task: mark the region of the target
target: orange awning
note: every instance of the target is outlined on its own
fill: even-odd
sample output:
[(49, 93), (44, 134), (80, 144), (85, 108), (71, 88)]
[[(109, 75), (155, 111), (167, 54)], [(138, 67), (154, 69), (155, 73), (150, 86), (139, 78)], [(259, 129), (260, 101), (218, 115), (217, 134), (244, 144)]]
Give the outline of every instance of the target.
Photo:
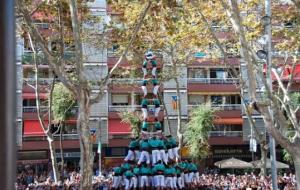
[[(22, 93), (22, 98), (25, 99), (36, 99), (36, 97), (35, 93)], [(47, 99), (48, 95), (47, 93), (39, 93), (39, 98), (42, 99)]]
[(214, 124), (227, 124), (242, 125), (243, 123), (243, 119), (241, 118), (219, 118), (214, 120)]
[(117, 119), (113, 119), (108, 121), (108, 127), (109, 135), (122, 135), (122, 134), (126, 135), (131, 133), (131, 128), (129, 124), (121, 122), (121, 120)]

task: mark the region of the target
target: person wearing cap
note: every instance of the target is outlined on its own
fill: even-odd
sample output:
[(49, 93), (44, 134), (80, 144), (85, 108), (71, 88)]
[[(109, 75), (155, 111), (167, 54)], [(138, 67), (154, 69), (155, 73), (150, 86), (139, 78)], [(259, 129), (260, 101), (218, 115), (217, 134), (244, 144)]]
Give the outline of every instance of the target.
[(150, 171), (151, 169), (144, 164), (144, 165), (141, 166), (140, 171), (141, 180), (140, 181), (140, 186), (138, 186), (142, 189), (146, 186), (147, 189), (149, 186), (149, 180), (148, 176), (150, 175)]
[(164, 189), (165, 185), (165, 179), (164, 174), (165, 170), (165, 166), (160, 160), (153, 166), (154, 170), (155, 176), (154, 174), (155, 181), (155, 185), (156, 189), (161, 190), (159, 189)]
[(155, 163), (159, 160), (161, 160), (161, 158), (159, 148), (160, 141), (155, 137), (153, 137), (149, 139), (149, 144), (152, 151), (151, 150), (152, 154), (152, 165), (157, 164)]
[(117, 167), (113, 168), (113, 177), (112, 188), (114, 189), (118, 189), (121, 183), (122, 177), (122, 168), (120, 167)]
[(132, 179), (134, 175), (131, 169), (129, 169), (125, 171), (124, 174), (125, 180), (124, 178), (125, 182), (125, 190), (129, 190), (133, 185)]
[(152, 51), (147, 51), (145, 54), (145, 60), (143, 61), (143, 65), (142, 69), (144, 77), (145, 78), (146, 78), (148, 73), (147, 70), (147, 65), (149, 61), (152, 65), (152, 72), (151, 70), (152, 77), (156, 78), (154, 77), (156, 77), (157, 61), (155, 60), (155, 56)]
[(153, 93), (155, 98), (159, 97), (158, 96), (158, 92), (160, 85), (159, 86), (159, 81), (155, 78), (156, 79), (152, 79), (153, 89)]
[(133, 138), (129, 144), (129, 148), (128, 153), (126, 157), (124, 159), (125, 162), (129, 161), (133, 161), (135, 158), (137, 161), (139, 154), (139, 138), (137, 137), (135, 138)]
[(175, 179), (175, 183), (173, 180), (175, 176), (176, 178), (176, 171), (174, 167), (169, 165), (166, 165), (166, 168), (164, 172), (165, 176), (165, 186), (171, 188), (172, 190), (177, 188), (176, 181)]
[(155, 113), (154, 113), (156, 121), (158, 120), (158, 116), (161, 108), (160, 107), (160, 101), (158, 99), (154, 99), (153, 102), (153, 103), (155, 107)]
[(149, 164), (150, 164), (149, 147), (150, 149), (149, 144), (147, 139), (142, 139), (140, 142), (140, 148), (142, 152), (141, 153), (140, 157), (138, 161), (138, 165), (140, 165), (146, 158), (146, 163)]
[(148, 104), (149, 104), (148, 100), (144, 98), (143, 100), (142, 98), (141, 109), (143, 113), (143, 120), (146, 121), (148, 117)]

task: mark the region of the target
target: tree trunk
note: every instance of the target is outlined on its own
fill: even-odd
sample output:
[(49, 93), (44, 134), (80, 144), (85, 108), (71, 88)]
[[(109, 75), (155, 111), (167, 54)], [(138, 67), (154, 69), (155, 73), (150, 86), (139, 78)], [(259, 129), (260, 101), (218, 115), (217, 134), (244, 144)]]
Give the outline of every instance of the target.
[(62, 166), (61, 171), (61, 180), (64, 180), (64, 161), (63, 150), (63, 146), (62, 135), (63, 137), (62, 133), (64, 125), (65, 124), (59, 124), (61, 125), (60, 130), (60, 148), (61, 162), (61, 168)]
[(266, 144), (265, 141), (263, 144), (262, 142), (260, 146), (261, 154), (261, 159), (260, 174), (261, 176), (265, 176), (267, 175), (266, 170), (267, 153), (267, 149), (265, 148)]
[(50, 137), (50, 133), (47, 138), (47, 139), (49, 146), (50, 155), (51, 159), (52, 169), (54, 181), (56, 184), (58, 181), (58, 173), (57, 164), (56, 155), (56, 151), (53, 138), (54, 137)]
[(83, 190), (92, 190), (92, 185), (93, 167), (93, 163), (92, 144), (90, 136), (89, 120), (90, 106), (89, 101), (90, 99), (88, 90), (86, 90), (82, 89), (80, 93), (80, 98), (78, 101), (79, 109), (79, 113), (77, 123), (77, 129), (80, 141), (81, 158), (80, 161), (81, 182), (80, 189)]
[(297, 184), (297, 190), (300, 190), (300, 183), (299, 185), (300, 179), (300, 155), (296, 154), (297, 155), (293, 155), (292, 154), (294, 163), (295, 171), (296, 178)]

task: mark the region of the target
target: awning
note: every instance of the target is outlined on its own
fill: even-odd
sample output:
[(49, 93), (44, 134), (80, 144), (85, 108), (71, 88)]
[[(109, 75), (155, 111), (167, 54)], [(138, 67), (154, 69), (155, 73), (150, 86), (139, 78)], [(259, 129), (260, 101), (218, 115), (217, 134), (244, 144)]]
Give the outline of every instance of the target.
[[(24, 136), (45, 136), (44, 132), (41, 126), (40, 125), (39, 121), (35, 120), (31, 120), (29, 121), (24, 121), (24, 127), (23, 132)], [(45, 122), (45, 125), (48, 125), (48, 122)]]
[(242, 125), (243, 123), (243, 119), (241, 118), (218, 118), (214, 120), (214, 124), (229, 124), (238, 125)]
[(49, 159), (40, 159), (36, 160), (19, 160), (18, 159), (17, 164), (21, 164), (25, 165), (26, 164), (40, 164), (44, 163), (45, 164), (49, 162)]
[[(22, 98), (25, 99), (36, 99), (36, 97), (35, 93), (22, 93)], [(48, 95), (47, 93), (39, 93), (39, 98), (42, 99), (47, 99)]]
[(122, 134), (126, 135), (131, 133), (131, 128), (129, 124), (121, 122), (121, 120), (115, 119), (111, 120), (109, 120), (108, 123), (108, 127), (109, 135), (122, 135)]

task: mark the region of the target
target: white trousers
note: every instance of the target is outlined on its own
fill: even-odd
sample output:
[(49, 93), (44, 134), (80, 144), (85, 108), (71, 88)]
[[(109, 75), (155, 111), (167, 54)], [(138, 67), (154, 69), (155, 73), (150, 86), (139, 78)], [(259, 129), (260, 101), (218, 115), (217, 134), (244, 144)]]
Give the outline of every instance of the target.
[(155, 114), (154, 112), (155, 117), (158, 117), (159, 113), (161, 109), (160, 107), (156, 108), (155, 109)]
[(150, 157), (148, 152), (146, 151), (142, 151), (140, 157), (138, 161), (138, 164), (141, 164), (144, 160), (145, 159), (146, 159), (146, 163), (149, 164), (150, 164)]
[(139, 150), (134, 150), (135, 158), (136, 161), (138, 161), (140, 157), (140, 153), (141, 154)]
[(177, 177), (177, 182), (179, 189), (183, 189), (184, 187), (184, 180), (182, 176), (182, 175), (179, 177)]
[(128, 150), (128, 154), (127, 155), (124, 159), (124, 161), (126, 161), (130, 160), (130, 161), (134, 160), (134, 158), (135, 156), (133, 151), (132, 150)]
[(131, 179), (125, 178), (125, 190), (129, 190), (130, 188)]
[(155, 187), (165, 187), (165, 177), (162, 175), (156, 175), (155, 177), (154, 175), (155, 181)]
[(136, 176), (135, 176), (131, 178), (130, 184), (130, 188), (137, 188), (138, 184), (138, 180)]
[(147, 68), (145, 68), (143, 67), (142, 69), (144, 77), (145, 78), (147, 74)]
[(184, 174), (184, 182), (187, 183), (191, 183), (190, 176), (189, 178), (189, 173), (185, 173), (187, 174)]
[(141, 108), (143, 115), (143, 120), (146, 120), (148, 117), (148, 110), (145, 108)]
[(114, 188), (118, 188), (119, 187), (121, 182), (122, 176), (113, 176), (113, 182), (112, 187)]
[(152, 163), (153, 165), (156, 164), (156, 163), (159, 159), (160, 161), (161, 159), (160, 151), (158, 150), (152, 150)]
[(156, 78), (156, 73), (157, 67), (153, 67), (152, 70), (151, 74), (152, 72), (152, 76), (155, 76)]
[(172, 179), (173, 186), (176, 190), (177, 186), (177, 176), (172, 177), (173, 181)]
[(144, 94), (144, 97), (147, 96), (147, 87), (145, 86), (143, 86), (141, 87)]
[(173, 160), (175, 156), (174, 157), (173, 150), (172, 149), (168, 149), (168, 158), (172, 159)]
[(160, 153), (161, 157), (166, 165), (167, 163), (168, 165), (168, 154), (166, 154), (165, 150), (160, 150)]
[(166, 177), (165, 182), (165, 186), (168, 187), (173, 188), (171, 189), (175, 188), (176, 186), (174, 188), (173, 178), (174, 177)]
[(193, 182), (194, 174), (194, 172), (190, 172), (188, 178), (189, 176), (189, 181), (192, 182)]
[(153, 94), (157, 96), (158, 92), (160, 86), (159, 85), (155, 85), (153, 89)]
[(148, 176), (141, 176), (140, 187), (141, 188), (145, 187), (143, 186), (149, 187), (149, 181)]
[(174, 147), (176, 148), (172, 148), (172, 150), (173, 154), (177, 161), (180, 157), (178, 153), (178, 147)]

